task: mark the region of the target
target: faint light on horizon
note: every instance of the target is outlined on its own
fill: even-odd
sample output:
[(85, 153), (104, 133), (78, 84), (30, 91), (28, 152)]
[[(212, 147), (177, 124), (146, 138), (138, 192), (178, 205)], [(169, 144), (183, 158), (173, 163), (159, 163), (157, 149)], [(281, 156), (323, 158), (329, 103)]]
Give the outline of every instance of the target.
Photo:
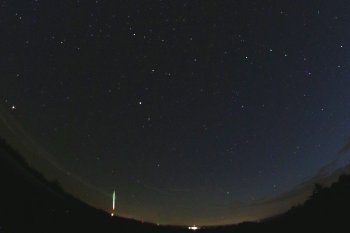
[(190, 230), (196, 231), (194, 230), (199, 230), (200, 228), (196, 226), (191, 226), (187, 228)]

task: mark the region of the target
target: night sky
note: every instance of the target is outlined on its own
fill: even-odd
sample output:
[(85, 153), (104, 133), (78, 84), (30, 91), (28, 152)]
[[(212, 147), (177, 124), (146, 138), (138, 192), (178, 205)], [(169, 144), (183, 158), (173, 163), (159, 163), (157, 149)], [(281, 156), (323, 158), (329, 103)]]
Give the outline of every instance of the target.
[[(218, 1), (165, 1), (118, 1), (114, 0), (84, 1), (59, 0), (9, 1), (1, 0), (0, 5), (0, 93), (1, 119), (10, 134), (24, 145), (35, 148), (37, 158), (27, 156), (28, 162), (49, 177), (58, 179), (66, 190), (92, 205), (110, 212), (112, 204), (112, 191), (117, 190), (117, 215), (163, 224), (225, 224), (268, 217), (274, 210), (253, 204), (263, 200), (272, 200), (280, 195), (294, 190), (296, 186), (317, 175), (320, 169), (334, 160), (350, 134), (350, 2), (345, 0), (329, 1), (226, 0)], [(350, 159), (343, 159), (336, 167), (346, 166)]]

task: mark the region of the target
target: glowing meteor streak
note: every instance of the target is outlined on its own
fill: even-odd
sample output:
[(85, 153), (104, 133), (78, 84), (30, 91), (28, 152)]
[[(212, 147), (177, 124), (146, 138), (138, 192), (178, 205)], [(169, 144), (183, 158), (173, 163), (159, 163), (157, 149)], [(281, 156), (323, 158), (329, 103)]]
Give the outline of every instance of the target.
[(115, 204), (116, 196), (115, 191), (114, 189), (113, 196), (113, 203), (111, 216), (114, 216), (115, 208)]
[(114, 189), (113, 196), (113, 212), (115, 209), (115, 196), (116, 198), (115, 194), (115, 190)]

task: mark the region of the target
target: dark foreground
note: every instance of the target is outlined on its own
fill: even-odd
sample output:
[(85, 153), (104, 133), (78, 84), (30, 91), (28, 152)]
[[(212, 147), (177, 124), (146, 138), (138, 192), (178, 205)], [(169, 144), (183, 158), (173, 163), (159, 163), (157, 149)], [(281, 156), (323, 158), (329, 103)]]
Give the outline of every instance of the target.
[[(0, 147), (0, 232), (41, 232), (45, 233), (56, 232), (102, 232), (165, 232), (169, 233), (176, 232), (191, 232), (187, 228), (171, 227), (159, 226), (116, 217), (112, 218), (106, 213), (91, 207), (63, 192), (59, 185), (55, 182), (49, 182), (25, 163), (21, 156), (1, 140)], [(259, 223), (243, 223), (238, 225), (203, 229), (197, 232), (280, 232), (350, 232), (350, 175), (343, 175), (331, 187), (326, 188), (316, 185), (313, 193), (303, 205), (293, 208), (285, 214), (276, 217)]]

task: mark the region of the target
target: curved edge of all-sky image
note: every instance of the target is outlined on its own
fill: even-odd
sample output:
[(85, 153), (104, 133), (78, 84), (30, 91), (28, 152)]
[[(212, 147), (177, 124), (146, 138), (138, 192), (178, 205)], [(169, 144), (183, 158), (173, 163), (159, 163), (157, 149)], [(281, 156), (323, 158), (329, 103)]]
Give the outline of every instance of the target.
[[(350, 163), (344, 166), (339, 166), (340, 161), (349, 161), (350, 143), (350, 139), (335, 153), (331, 161), (319, 169), (314, 176), (306, 178), (304, 181), (288, 191), (278, 194), (271, 198), (267, 198), (252, 200), (248, 202), (234, 201), (228, 204), (220, 204), (212, 203), (208, 206), (214, 210), (210, 215), (201, 216), (200, 222), (196, 222), (198, 226), (229, 225), (247, 221), (259, 221), (285, 212), (293, 206), (303, 203), (310, 195), (316, 183), (328, 186), (337, 180), (340, 175), (350, 173)], [(94, 186), (85, 181), (78, 176), (64, 169), (56, 160), (52, 153), (48, 151), (37, 143), (30, 136), (18, 121), (10, 114), (6, 110), (6, 106), (0, 105), (0, 137), (4, 138), (8, 144), (17, 150), (31, 167), (43, 174), (46, 179), (50, 180), (57, 180), (65, 191), (71, 194), (82, 201), (98, 209), (102, 209), (108, 212), (110, 205), (111, 193)], [(162, 190), (145, 184), (141, 187), (153, 193), (164, 192), (172, 192), (172, 190)], [(183, 225), (184, 218), (180, 224), (180, 217), (173, 222), (167, 222), (166, 225)], [(227, 213), (234, 212), (231, 216), (224, 219), (219, 217), (220, 213)], [(127, 218), (138, 218), (128, 213), (122, 213), (121, 211), (120, 216)], [(152, 223), (158, 223), (157, 219), (143, 219), (144, 221)], [(82, 191), (76, 192), (78, 186)], [(95, 200), (106, 200), (100, 203)], [(188, 224), (192, 224), (191, 220), (187, 220)]]
[[(4, 106), (0, 105), (0, 135), (12, 148), (16, 149), (25, 160), (29, 166), (38, 171), (48, 180), (57, 180), (64, 189), (64, 190), (83, 201), (89, 203), (96, 208), (102, 204), (100, 203), (94, 203), (94, 196), (109, 198), (110, 194), (102, 191), (96, 187), (86, 182), (78, 176), (70, 172), (63, 168), (51, 153), (41, 146), (27, 134), (26, 130), (22, 126), (14, 117), (4, 111)], [(74, 191), (76, 186), (84, 190), (85, 196), (82, 196), (80, 192), (78, 193)]]

